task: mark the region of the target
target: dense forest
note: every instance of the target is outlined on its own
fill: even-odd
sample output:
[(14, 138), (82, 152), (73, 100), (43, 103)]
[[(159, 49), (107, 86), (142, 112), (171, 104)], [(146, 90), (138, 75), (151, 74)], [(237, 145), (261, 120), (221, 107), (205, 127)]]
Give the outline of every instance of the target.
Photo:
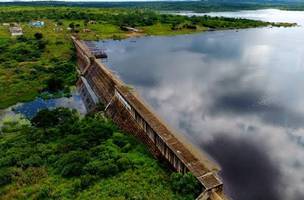
[(22, 118), (7, 119), (2, 122), (2, 130), (0, 136), (0, 195), (2, 200), (11, 199), (109, 199), (169, 199), (193, 199), (201, 190), (195, 177), (190, 174), (183, 175), (169, 171), (167, 167), (155, 160), (141, 143), (132, 137), (123, 133), (109, 120), (101, 114), (80, 117), (77, 112), (62, 108), (58, 108), (54, 110), (41, 110), (35, 117), (30, 120)]

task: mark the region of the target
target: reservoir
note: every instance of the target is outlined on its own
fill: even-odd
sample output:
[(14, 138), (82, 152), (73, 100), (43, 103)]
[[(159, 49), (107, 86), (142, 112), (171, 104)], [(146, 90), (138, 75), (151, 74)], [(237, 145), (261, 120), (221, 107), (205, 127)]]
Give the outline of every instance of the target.
[[(269, 27), (240, 30), (227, 30), (169, 37), (147, 37), (135, 38), (119, 41), (109, 40), (98, 42), (106, 51), (109, 59), (102, 61), (125, 82), (135, 88), (138, 92), (167, 123), (186, 137), (194, 144), (208, 153), (221, 167), (227, 194), (235, 200), (299, 200), (304, 199), (304, 46), (304, 12), (271, 10), (212, 13), (207, 14), (214, 16), (241, 17), (246, 18), (280, 22), (296, 22), (300, 26), (289, 28), (273, 28)], [(202, 15), (188, 12), (178, 14), (193, 15)]]

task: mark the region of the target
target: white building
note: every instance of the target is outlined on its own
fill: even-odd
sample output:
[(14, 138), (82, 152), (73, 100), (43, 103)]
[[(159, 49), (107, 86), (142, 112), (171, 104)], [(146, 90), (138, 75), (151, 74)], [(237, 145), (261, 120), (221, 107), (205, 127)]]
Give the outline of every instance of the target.
[(12, 26), (14, 27), (10, 27), (9, 29), (11, 33), (12, 36), (19, 36), (23, 35), (23, 32), (21, 27), (19, 26)]

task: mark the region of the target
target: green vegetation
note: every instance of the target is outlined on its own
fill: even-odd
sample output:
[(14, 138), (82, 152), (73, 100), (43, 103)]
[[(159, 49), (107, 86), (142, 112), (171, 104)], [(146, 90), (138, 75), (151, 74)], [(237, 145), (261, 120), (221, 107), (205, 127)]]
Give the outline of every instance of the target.
[[(205, 16), (201, 17), (189, 17), (164, 14), (144, 9), (125, 9), (85, 8), (87, 9), (72, 7), (7, 7), (0, 12), (0, 22), (19, 22), (27, 24), (29, 21), (36, 20), (49, 20), (48, 26), (51, 26), (52, 29), (48, 29), (48, 33), (56, 36), (58, 32), (67, 33), (66, 28), (70, 27), (72, 32), (77, 33), (80, 38), (87, 39), (94, 39), (112, 38), (114, 34), (119, 34), (126, 37), (126, 33), (119, 27), (126, 26), (135, 27), (139, 28), (152, 26), (158, 24), (171, 27), (171, 31), (177, 31), (182, 29), (186, 29), (190, 32), (198, 28), (216, 28), (220, 29), (225, 28), (244, 28), (265, 26), (269, 25), (276, 26), (280, 26), (280, 24), (252, 20), (217, 17), (209, 17)], [(150, 32), (144, 32), (144, 34), (150, 34)], [(85, 28), (89, 30), (86, 31), (82, 30)]]
[(20, 118), (5, 120), (2, 124), (2, 134), (0, 134), (0, 195), (2, 200), (13, 199), (115, 199), (164, 199), (192, 199), (200, 192), (197, 180), (190, 174), (183, 175), (167, 171), (166, 167), (156, 161), (143, 146), (131, 136), (121, 133), (112, 122), (100, 114), (80, 118), (77, 112), (62, 108), (58, 108), (52, 111), (42, 110), (30, 121)]
[[(104, 8), (100, 9), (94, 8), (60, 7), (36, 6), (38, 7), (15, 6), (0, 7), (0, 109), (16, 104), (18, 102), (29, 101), (40, 95), (45, 98), (57, 97), (69, 94), (69, 87), (74, 85), (76, 80), (75, 53), (70, 39), (71, 33), (82, 39), (89, 40), (112, 39), (120, 39), (132, 36), (149, 35), (170, 35), (190, 33), (212, 29), (221, 29), (244, 28), (266, 26), (290, 26), (290, 24), (278, 24), (251, 20), (204, 16), (200, 17), (191, 17), (162, 14), (152, 11), (144, 9), (116, 9)], [(24, 36), (17, 38), (10, 37), (9, 26), (2, 24), (7, 23), (13, 24), (17, 23), (23, 28)], [(41, 27), (32, 26), (29, 22), (39, 20), (45, 22), (45, 25)], [(132, 27), (137, 28), (140, 32), (131, 32), (124, 27)]]
[[(27, 101), (31, 100), (37, 96), (44, 94), (44, 97), (49, 97), (55, 95), (61, 96), (69, 93), (69, 86), (74, 84), (76, 79), (75, 64), (73, 56), (74, 52), (70, 43), (59, 42), (60, 40), (45, 39), (43, 34), (39, 32), (32, 35), (23, 36), (13, 39), (3, 38), (0, 42), (0, 109), (7, 107), (16, 103), (19, 101)], [(58, 56), (58, 52), (64, 53)], [(58, 49), (55, 50), (55, 45)]]

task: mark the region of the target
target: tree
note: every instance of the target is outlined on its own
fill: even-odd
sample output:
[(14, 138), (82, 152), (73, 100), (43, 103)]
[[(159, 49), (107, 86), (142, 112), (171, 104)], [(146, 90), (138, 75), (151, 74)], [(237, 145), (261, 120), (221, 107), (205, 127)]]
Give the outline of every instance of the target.
[(39, 111), (35, 117), (33, 117), (31, 121), (34, 126), (41, 128), (45, 128), (53, 126), (57, 124), (58, 124), (59, 120), (56, 114), (56, 113), (53, 112), (47, 109), (42, 109), (44, 110)]
[(179, 173), (172, 173), (171, 176), (171, 180), (173, 189), (179, 193), (186, 195), (190, 194), (194, 196), (197, 196), (200, 192), (200, 186), (196, 178), (190, 173), (183, 174)]
[(72, 29), (76, 28), (75, 27), (75, 23), (73, 22), (69, 24), (69, 27)]
[(58, 21), (57, 24), (58, 26), (62, 26), (63, 24), (63, 22), (62, 21)]
[(1, 168), (0, 173), (0, 186), (3, 186), (7, 184), (11, 183), (12, 179), (12, 171), (14, 171), (8, 168)]
[(40, 40), (37, 42), (37, 46), (39, 50), (41, 50), (45, 49), (46, 45), (46, 42), (42, 40)]
[(58, 173), (65, 177), (78, 176), (79, 176), (82, 174), (84, 165), (88, 162), (88, 156), (85, 152), (81, 151), (72, 151), (70, 152), (65, 154), (55, 163), (55, 167), (56, 167)]
[(89, 21), (87, 18), (86, 21), (85, 19), (83, 23), (85, 28), (86, 26), (87, 28)]
[(41, 110), (37, 113), (35, 117), (32, 118), (31, 122), (34, 126), (42, 128), (54, 127), (55, 126), (65, 124), (69, 124), (72, 122), (73, 122), (77, 121), (78, 117), (77, 112), (72, 110), (70, 110), (67, 108), (57, 108), (53, 110), (45, 109)]
[(47, 80), (47, 88), (46, 86), (47, 91), (52, 92), (57, 92), (64, 89), (64, 83), (63, 79), (56, 77), (51, 77), (51, 78)]
[(34, 34), (35, 39), (37, 40), (41, 40), (43, 38), (43, 34), (39, 32), (38, 32)]
[(19, 42), (26, 42), (29, 40), (23, 35), (19, 36), (17, 38), (18, 43)]

